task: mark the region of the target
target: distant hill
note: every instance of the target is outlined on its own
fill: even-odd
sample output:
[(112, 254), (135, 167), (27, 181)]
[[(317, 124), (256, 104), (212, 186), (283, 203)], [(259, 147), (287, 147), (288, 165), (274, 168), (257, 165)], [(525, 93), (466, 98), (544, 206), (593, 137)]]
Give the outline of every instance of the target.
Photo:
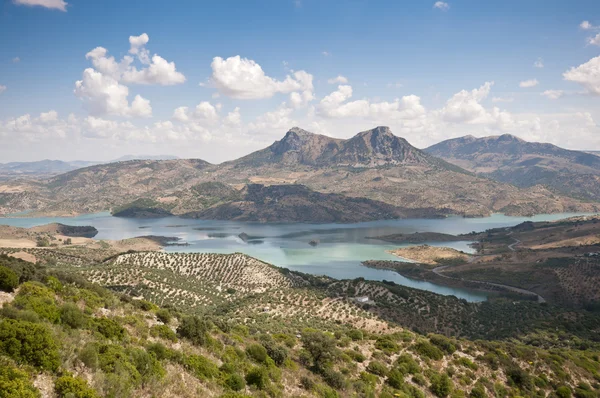
[(176, 156), (170, 155), (125, 155), (111, 161), (112, 162), (117, 162), (135, 160), (171, 160), (180, 159)]
[(339, 222), (346, 223), (388, 219), (406, 218), (411, 213), (392, 205), (364, 198), (354, 198), (336, 194), (325, 194), (313, 191), (302, 185), (276, 185), (266, 186), (258, 184), (250, 184), (244, 190), (241, 200), (230, 202), (201, 211), (185, 214), (184, 217), (207, 219), (266, 222), (309, 222), (318, 223)]
[(600, 200), (600, 157), (586, 152), (563, 149), (552, 144), (544, 143), (528, 142), (511, 135), (506, 135), (478, 138), (468, 136), (444, 141), (428, 148), (424, 151), (471, 171), (498, 181), (509, 183), (519, 187), (532, 187), (536, 185), (542, 185), (557, 193), (583, 199), (596, 201)]
[[(522, 189), (475, 174), (423, 150), (417, 149), (404, 139), (396, 136), (385, 126), (358, 133), (347, 141), (316, 134), (297, 128), (290, 129), (285, 136), (268, 147), (236, 160), (217, 165), (210, 164), (202, 160), (185, 159), (165, 160), (134, 160), (92, 166), (71, 171), (51, 178), (46, 181), (9, 187), (0, 192), (0, 212), (4, 213), (35, 209), (45, 212), (73, 213), (101, 211), (123, 207), (141, 198), (159, 202), (160, 207), (175, 215), (191, 213), (208, 215), (208, 209), (218, 206), (228, 206), (237, 201), (247, 185), (301, 185), (316, 193), (342, 195), (348, 198), (362, 198), (384, 203), (402, 210), (398, 216), (423, 217), (435, 217), (453, 214), (471, 217), (484, 216), (497, 212), (513, 215), (527, 215), (547, 213), (600, 211), (600, 206), (566, 197), (541, 186), (533, 186)], [(255, 204), (257, 211), (264, 213), (252, 216), (259, 220), (271, 210)], [(134, 217), (143, 214), (137, 210), (124, 213)], [(350, 206), (343, 207), (342, 213), (354, 211)], [(338, 221), (351, 218), (347, 214), (341, 214)], [(588, 162), (594, 165), (595, 155), (586, 155), (593, 159)]]

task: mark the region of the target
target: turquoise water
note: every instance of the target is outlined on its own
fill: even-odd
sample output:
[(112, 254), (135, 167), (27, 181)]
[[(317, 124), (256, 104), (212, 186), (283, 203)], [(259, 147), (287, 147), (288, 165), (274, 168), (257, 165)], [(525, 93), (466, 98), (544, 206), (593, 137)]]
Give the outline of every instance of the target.
[[(95, 238), (115, 240), (147, 235), (173, 236), (190, 245), (166, 247), (167, 252), (205, 252), (224, 253), (241, 252), (278, 266), (316, 275), (325, 275), (340, 279), (352, 279), (360, 277), (371, 280), (387, 280), (403, 285), (426, 290), (445, 295), (452, 295), (471, 301), (484, 301), (488, 296), (484, 293), (446, 287), (405, 278), (395, 272), (361, 267), (361, 262), (367, 260), (395, 260), (399, 259), (385, 251), (408, 245), (395, 245), (380, 241), (366, 238), (370, 236), (377, 236), (397, 233), (434, 232), (456, 234), (482, 231), (492, 228), (512, 226), (525, 221), (551, 221), (582, 214), (566, 214), (540, 215), (533, 217), (510, 217), (498, 214), (485, 218), (473, 218), (451, 217), (443, 219), (414, 219), (378, 221), (352, 224), (332, 224), (274, 223), (266, 224), (226, 221), (190, 220), (174, 217), (155, 219), (128, 219), (111, 217), (109, 213), (96, 213), (76, 217), (0, 218), (0, 224), (27, 227), (56, 222), (72, 225), (92, 225), (100, 231)], [(447, 246), (467, 252), (471, 250), (467, 242), (427, 242), (431, 245)], [(238, 237), (242, 232), (251, 237), (245, 241)], [(318, 241), (318, 245), (312, 246), (308, 243), (313, 240)]]

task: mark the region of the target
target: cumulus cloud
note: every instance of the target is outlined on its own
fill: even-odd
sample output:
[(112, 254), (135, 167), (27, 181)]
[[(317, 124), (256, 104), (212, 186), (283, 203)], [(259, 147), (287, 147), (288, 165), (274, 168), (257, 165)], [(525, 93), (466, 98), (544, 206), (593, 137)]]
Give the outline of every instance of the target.
[(534, 62), (533, 66), (536, 68), (544, 68), (544, 63), (542, 58), (539, 58)]
[(20, 57), (14, 57), (12, 60), (13, 63), (19, 63), (21, 61)]
[(84, 101), (90, 113), (97, 115), (114, 115), (123, 116), (146, 117), (151, 116), (152, 111), (149, 101), (137, 95), (130, 106), (128, 99), (129, 93), (128, 88), (109, 75), (105, 75), (91, 67), (84, 70), (82, 79), (76, 82), (74, 91), (75, 95)]
[(436, 1), (433, 6), (433, 8), (442, 10), (443, 11), (447, 11), (450, 7), (450, 5), (446, 2), (440, 1)]
[(50, 9), (56, 9), (65, 12), (67, 11), (66, 8), (68, 4), (63, 0), (13, 0), (13, 3), (17, 5), (34, 6), (38, 6)]
[(332, 78), (331, 78), (327, 80), (328, 84), (346, 84), (348, 83), (348, 79), (345, 77), (341, 75), (336, 76), (338, 77)]
[(441, 118), (445, 121), (456, 123), (483, 123), (489, 120), (490, 116), (489, 112), (485, 109), (481, 103), (484, 99), (488, 97), (494, 82), (486, 82), (483, 86), (470, 91), (462, 90), (451, 97), (440, 111)]
[(210, 78), (210, 82), (221, 94), (238, 99), (259, 99), (272, 97), (278, 93), (291, 93), (296, 92), (301, 94), (301, 97), (308, 98), (312, 96), (313, 88), (313, 75), (301, 70), (293, 72), (291, 75), (287, 75), (284, 80), (280, 80), (267, 76), (260, 65), (254, 61), (246, 58), (241, 58), (239, 55), (225, 59), (216, 56), (211, 63), (212, 73)]
[(589, 94), (596, 95), (600, 95), (600, 56), (598, 56), (581, 65), (572, 68), (564, 73), (563, 76), (565, 80), (577, 83), (583, 86)]
[(550, 99), (554, 100), (558, 99), (564, 95), (564, 91), (562, 90), (545, 90), (541, 95), (545, 96)]
[(599, 46), (600, 46), (600, 33), (596, 35), (596, 36), (588, 38), (588, 44)]
[(154, 55), (148, 67), (138, 70), (136, 67), (132, 67), (123, 73), (123, 82), (128, 83), (150, 85), (156, 84), (166, 86), (184, 83), (186, 79), (184, 75), (176, 70), (175, 62), (169, 62), (158, 55)]
[(0, 85), (0, 94), (1, 94), (5, 91), (7, 90), (7, 86), (3, 85)]
[(523, 81), (522, 80), (519, 84), (519, 87), (524, 88), (531, 88), (537, 86), (539, 83), (540, 82), (536, 79), (531, 79)]
[(413, 119), (425, 114), (425, 108), (421, 105), (419, 96), (411, 95), (396, 99), (392, 102), (373, 102), (366, 100), (347, 101), (353, 96), (353, 90), (351, 86), (347, 85), (340, 85), (337, 90), (324, 97), (320, 102), (317, 108), (317, 113), (321, 116), (327, 118), (338, 118), (359, 117), (382, 120), (387, 119)]

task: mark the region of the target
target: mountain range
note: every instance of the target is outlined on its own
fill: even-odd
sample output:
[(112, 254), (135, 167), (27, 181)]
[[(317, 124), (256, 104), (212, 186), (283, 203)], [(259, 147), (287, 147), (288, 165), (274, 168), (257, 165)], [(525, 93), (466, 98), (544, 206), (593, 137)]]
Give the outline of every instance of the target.
[(424, 150), (431, 155), (442, 158), (465, 169), (483, 176), (520, 187), (530, 187), (541, 185), (556, 193), (586, 200), (600, 201), (600, 157), (586, 152), (568, 150), (546, 143), (528, 142), (511, 135), (506, 135), (478, 138), (469, 136), (443, 141)]
[[(19, 181), (0, 186), (0, 213), (34, 209), (42, 213), (71, 214), (130, 208), (129, 204), (141, 199), (149, 199), (157, 206), (175, 215), (192, 214), (204, 218), (209, 214), (214, 217), (290, 221), (310, 221), (310, 210), (334, 213), (336, 208), (351, 213), (352, 207), (343, 197), (368, 199), (365, 219), (385, 218), (392, 213), (400, 217), (439, 217), (453, 214), (471, 217), (484, 216), (497, 212), (513, 215), (528, 215), (546, 213), (599, 211), (600, 205), (576, 199), (539, 184), (515, 184), (494, 178), (493, 169), (483, 172), (472, 163), (462, 161), (458, 156), (447, 156), (450, 150), (463, 146), (449, 141), (424, 150), (416, 148), (386, 127), (377, 127), (345, 140), (314, 134), (299, 128), (291, 128), (285, 136), (268, 147), (236, 160), (216, 165), (197, 159), (135, 160), (90, 166), (38, 181)], [(490, 167), (511, 163), (500, 159), (506, 151), (518, 153), (526, 143), (504, 135), (495, 147), (490, 138), (488, 147), (500, 154), (490, 160)], [(282, 192), (275, 188), (270, 190), (263, 187), (279, 185), (303, 186), (307, 189), (287, 189), (286, 206), (281, 205), (278, 212), (263, 205)], [(568, 150), (580, 156), (582, 164), (574, 172), (584, 174), (595, 166), (596, 156)], [(258, 201), (248, 197), (249, 185), (264, 196)], [(375, 211), (382, 203), (393, 206), (385, 211)], [(349, 217), (335, 216), (332, 221), (345, 220)], [(152, 209), (144, 208), (144, 214), (153, 214)], [(502, 144), (505, 140), (512, 141), (511, 145)], [(300, 206), (304, 206), (302, 211), (294, 211)]]

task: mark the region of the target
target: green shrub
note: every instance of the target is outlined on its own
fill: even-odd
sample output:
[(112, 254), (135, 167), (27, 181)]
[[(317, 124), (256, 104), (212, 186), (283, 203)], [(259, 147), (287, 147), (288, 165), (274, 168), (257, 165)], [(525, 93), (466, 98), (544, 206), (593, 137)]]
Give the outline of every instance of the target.
[(429, 337), (430, 341), (435, 345), (448, 354), (453, 354), (456, 350), (456, 345), (448, 338), (444, 336), (436, 334), (430, 334)]
[(317, 331), (306, 331), (302, 336), (302, 341), (304, 348), (311, 358), (314, 365), (318, 368), (324, 368), (329, 363), (337, 358), (338, 352), (334, 338), (324, 333)]
[(478, 383), (472, 389), (469, 395), (470, 398), (486, 398), (487, 394), (484, 386), (483, 385)]
[(162, 308), (164, 309), (160, 309), (156, 312), (156, 316), (158, 320), (166, 325), (170, 323), (172, 316), (169, 310)]
[(10, 268), (0, 265), (0, 291), (11, 292), (19, 285), (19, 277), (16, 272), (15, 272)]
[(160, 379), (165, 375), (165, 371), (156, 357), (155, 354), (142, 349), (135, 349), (131, 348), (127, 352), (132, 362), (140, 375), (142, 383), (144, 384), (152, 380), (156, 380)]
[(461, 357), (453, 362), (455, 362), (455, 364), (460, 365), (475, 371), (478, 370), (478, 365), (476, 364), (468, 358), (464, 357)]
[(441, 360), (444, 356), (443, 352), (436, 346), (425, 340), (421, 340), (414, 345), (413, 348), (417, 353), (423, 357), (429, 358), (435, 360)]
[(110, 318), (103, 317), (94, 319), (94, 324), (97, 331), (101, 334), (108, 339), (121, 341), (125, 338), (126, 332), (119, 322)]
[(0, 352), (12, 358), (17, 362), (29, 364), (41, 369), (54, 371), (60, 365), (58, 348), (50, 331), (46, 326), (28, 322), (8, 319), (0, 321)]
[(16, 307), (23, 310), (30, 310), (36, 313), (42, 318), (54, 323), (58, 322), (60, 319), (60, 311), (56, 304), (54, 292), (41, 284), (37, 282), (27, 282), (22, 284), (19, 292), (13, 302)]
[(432, 393), (438, 397), (443, 398), (447, 397), (451, 393), (452, 389), (452, 382), (447, 374), (439, 374), (435, 373), (430, 379), (431, 384), (430, 389)]
[(140, 309), (144, 311), (149, 311), (157, 307), (153, 304), (145, 300), (133, 300), (132, 303), (135, 308)]
[(207, 334), (210, 329), (208, 323), (204, 320), (194, 316), (184, 318), (180, 324), (177, 330), (178, 336), (189, 339), (191, 342), (197, 345), (205, 345), (207, 341)]
[(175, 332), (169, 327), (168, 326), (163, 324), (164, 325), (155, 325), (150, 328), (150, 335), (154, 337), (157, 337), (174, 342), (177, 342), (177, 336)]
[(404, 374), (400, 371), (397, 369), (393, 369), (393, 370), (389, 372), (386, 382), (389, 385), (393, 388), (397, 389), (401, 389), (404, 384)]
[(376, 361), (371, 361), (368, 365), (366, 369), (367, 371), (371, 373), (379, 376), (384, 377), (387, 375), (388, 371), (386, 365), (380, 362)]
[(562, 385), (564, 386), (560, 386), (556, 389), (555, 393), (558, 398), (570, 398), (572, 397), (572, 393), (571, 389), (567, 386)]
[(385, 336), (377, 339), (377, 340), (374, 347), (378, 349), (389, 355), (395, 353), (399, 351), (399, 347), (389, 336)]
[(347, 336), (351, 338), (354, 341), (358, 341), (363, 340), (363, 333), (361, 330), (353, 329), (349, 331), (348, 330)]
[(59, 398), (97, 398), (98, 396), (94, 390), (88, 387), (86, 381), (80, 378), (69, 375), (65, 375), (57, 379), (55, 383), (55, 392)]
[(242, 377), (238, 374), (231, 374), (226, 377), (225, 383), (227, 387), (234, 391), (239, 391), (245, 388), (246, 383), (245, 382), (244, 378)]
[(99, 359), (98, 348), (97, 344), (93, 343), (87, 343), (78, 354), (78, 358), (84, 365), (93, 370), (96, 370), (99, 366)]
[(354, 350), (349, 350), (345, 351), (346, 356), (347, 355), (353, 360), (356, 362), (361, 363), (363, 363), (366, 359), (365, 355), (358, 351)]
[(0, 361), (0, 398), (40, 398), (40, 393), (31, 383), (29, 375), (4, 361)]
[(321, 372), (323, 378), (326, 383), (331, 387), (338, 390), (342, 390), (345, 389), (346, 381), (344, 377), (341, 373), (334, 370), (334, 369), (327, 367), (329, 368), (322, 369)]
[(246, 382), (248, 385), (252, 385), (261, 390), (265, 389), (269, 383), (269, 375), (267, 369), (263, 367), (253, 367), (246, 375)]
[(246, 348), (246, 352), (249, 358), (254, 361), (260, 363), (265, 363), (268, 357), (267, 351), (266, 348), (259, 344), (252, 344)]
[(68, 326), (73, 329), (78, 329), (82, 327), (86, 324), (86, 317), (83, 312), (76, 305), (72, 303), (65, 303), (60, 309), (60, 319), (61, 323)]
[(416, 374), (421, 372), (421, 368), (415, 359), (410, 355), (406, 353), (402, 353), (398, 358), (395, 363), (396, 367), (400, 370), (405, 374)]
[(215, 378), (219, 376), (219, 370), (217, 366), (204, 356), (200, 355), (189, 355), (184, 359), (184, 363), (185, 367), (193, 373), (198, 379), (203, 380), (207, 380)]

